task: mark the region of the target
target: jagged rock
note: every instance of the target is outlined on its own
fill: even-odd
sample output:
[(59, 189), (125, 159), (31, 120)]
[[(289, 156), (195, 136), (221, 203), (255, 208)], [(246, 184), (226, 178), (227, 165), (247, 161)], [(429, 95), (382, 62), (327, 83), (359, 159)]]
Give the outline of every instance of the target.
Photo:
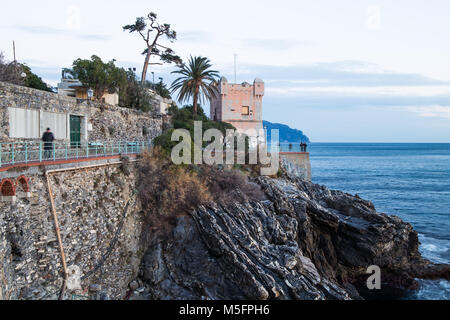
[(139, 285), (138, 281), (132, 281), (131, 283), (130, 281), (129, 288), (131, 290), (136, 290), (139, 286)]
[[(400, 297), (406, 290), (417, 289), (416, 277), (441, 277), (449, 279), (449, 265), (436, 265), (422, 258), (418, 250), (419, 244), (418, 237), (411, 225), (396, 217), (377, 212), (370, 201), (305, 181), (296, 176), (292, 171), (285, 171), (285, 178), (258, 177), (254, 181), (259, 184), (269, 200), (254, 202), (231, 203), (225, 206), (215, 203), (197, 208), (190, 216), (179, 217), (171, 237), (149, 247), (143, 261), (142, 280), (148, 284), (150, 299), (352, 299), (390, 297)], [(366, 283), (368, 276), (367, 269), (371, 264), (381, 267), (381, 290), (367, 290)]]
[(171, 240), (163, 245), (159, 244), (149, 250), (144, 259), (144, 278), (149, 284), (153, 299), (323, 299), (327, 298), (346, 299), (350, 298), (346, 290), (332, 283), (320, 275), (311, 261), (303, 256), (296, 240), (297, 221), (293, 218), (285, 215), (278, 215), (271, 210), (271, 204), (266, 202), (237, 204), (230, 208), (225, 208), (220, 206), (202, 207), (193, 212), (192, 218), (188, 217), (179, 218)]
[[(272, 179), (261, 176), (258, 181), (278, 212), (282, 212), (295, 217), (299, 225), (297, 241), (304, 255), (310, 258), (321, 275), (338, 284), (347, 288), (352, 283), (364, 297), (399, 297), (407, 291), (419, 288), (415, 277), (438, 277), (449, 278), (450, 267), (446, 265), (436, 265), (422, 258), (418, 250), (419, 244), (417, 232), (413, 230), (412, 226), (395, 216), (390, 216), (376, 211), (374, 205), (370, 202), (340, 191), (335, 191), (300, 179), (291, 175), (285, 179)], [(371, 264), (381, 267), (381, 291), (369, 291), (366, 286), (367, 275), (366, 270)]]

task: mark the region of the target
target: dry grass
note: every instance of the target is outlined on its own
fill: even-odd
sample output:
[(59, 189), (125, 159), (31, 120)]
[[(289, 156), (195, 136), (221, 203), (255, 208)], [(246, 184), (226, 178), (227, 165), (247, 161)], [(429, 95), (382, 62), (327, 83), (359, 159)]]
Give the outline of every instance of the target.
[(163, 151), (156, 148), (144, 154), (140, 163), (137, 184), (139, 195), (150, 230), (161, 235), (167, 235), (172, 229), (175, 224), (177, 217), (189, 214), (192, 210), (200, 205), (216, 202), (226, 206), (236, 201), (253, 200), (261, 200), (265, 198), (264, 194), (258, 185), (249, 181), (245, 174), (237, 170), (226, 170), (214, 166), (202, 165), (198, 166), (188, 165), (174, 165)]

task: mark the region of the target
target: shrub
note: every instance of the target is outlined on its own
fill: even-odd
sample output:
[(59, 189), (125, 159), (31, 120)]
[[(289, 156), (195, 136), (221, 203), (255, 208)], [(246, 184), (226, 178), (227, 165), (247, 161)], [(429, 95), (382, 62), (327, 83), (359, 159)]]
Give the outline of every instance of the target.
[(123, 156), (119, 159), (121, 160), (120, 169), (124, 174), (124, 175), (129, 176), (131, 173), (131, 168), (130, 158), (127, 156)]
[[(160, 146), (163, 151), (169, 155), (172, 149), (179, 142), (172, 142), (171, 139), (173, 129), (186, 129), (190, 132), (192, 140), (194, 136), (194, 121), (202, 121), (202, 126), (203, 132), (209, 129), (214, 128), (218, 129), (225, 135), (226, 129), (235, 129), (231, 124), (223, 122), (213, 121), (209, 120), (200, 105), (198, 108), (197, 114), (195, 116), (193, 115), (192, 106), (186, 106), (180, 109), (175, 106), (170, 106), (169, 111), (172, 116), (172, 121), (173, 127), (167, 131), (162, 135), (158, 137), (154, 140), (154, 144)], [(204, 142), (205, 147), (208, 143)]]
[(203, 203), (208, 203), (211, 199), (206, 186), (201, 182), (196, 173), (185, 166), (174, 166), (167, 157), (163, 154), (159, 148), (155, 148), (151, 153), (144, 153), (139, 169), (139, 174), (137, 183), (137, 187), (143, 208), (146, 213), (146, 221), (150, 226), (152, 230), (166, 235), (174, 225), (177, 217), (188, 214), (194, 208)]
[(163, 236), (168, 234), (175, 224), (177, 217), (188, 214), (199, 205), (207, 205), (213, 201), (225, 206), (238, 201), (265, 199), (264, 193), (256, 183), (250, 182), (248, 178), (243, 172), (232, 169), (224, 169), (217, 166), (201, 165), (197, 166), (191, 165), (174, 165), (164, 151), (156, 146), (151, 152), (144, 153), (138, 169), (137, 189), (146, 217), (146, 221), (153, 233), (158, 233)]
[(221, 169), (215, 166), (202, 165), (199, 170), (199, 175), (202, 180), (207, 186), (210, 193), (215, 202), (217, 202), (224, 206), (237, 201), (254, 200), (261, 200), (265, 199), (265, 196), (258, 184), (249, 181), (248, 177), (241, 171), (233, 169)]

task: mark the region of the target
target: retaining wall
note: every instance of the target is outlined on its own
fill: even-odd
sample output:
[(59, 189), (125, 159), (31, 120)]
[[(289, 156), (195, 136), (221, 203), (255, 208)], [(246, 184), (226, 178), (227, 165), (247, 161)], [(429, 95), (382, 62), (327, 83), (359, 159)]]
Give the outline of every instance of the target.
[[(151, 114), (131, 109), (118, 107), (102, 103), (85, 101), (80, 101), (75, 98), (7, 83), (0, 81), (0, 142), (14, 141), (19, 139), (34, 140), (40, 139), (49, 122), (49, 113), (55, 115), (56, 128), (52, 127), (53, 131), (60, 130), (64, 132), (54, 132), (62, 140), (70, 140), (70, 115), (82, 116), (81, 129), (81, 141), (123, 141), (150, 140), (162, 133), (162, 117), (155, 117)], [(21, 132), (26, 127), (33, 126), (32, 132), (36, 137), (32, 138), (12, 136), (11, 132)], [(12, 121), (9, 108), (13, 110), (12, 114), (20, 116), (24, 120)], [(38, 112), (28, 112), (25, 119), (23, 110), (34, 110)], [(12, 130), (11, 125), (16, 126), (15, 130)]]
[[(68, 266), (78, 266), (81, 270), (81, 276), (86, 275), (96, 267), (108, 251), (112, 251), (110, 255), (96, 272), (82, 282), (82, 288), (98, 287), (112, 299), (120, 299), (125, 296), (128, 283), (136, 277), (143, 252), (140, 236), (143, 221), (139, 202), (134, 202), (135, 173), (134, 164), (130, 163), (129, 171), (122, 169), (120, 165), (114, 165), (54, 173), (50, 175), (51, 182), (62, 238), (63, 245)], [(39, 172), (28, 171), (20, 174), (28, 175), (31, 197), (19, 193), (15, 202), (0, 201), (0, 299), (57, 299), (63, 282), (63, 269), (45, 175)], [(131, 200), (121, 231), (118, 232), (127, 202)], [(117, 244), (111, 249), (111, 244), (117, 234)], [(70, 299), (71, 292), (67, 291), (66, 298)]]

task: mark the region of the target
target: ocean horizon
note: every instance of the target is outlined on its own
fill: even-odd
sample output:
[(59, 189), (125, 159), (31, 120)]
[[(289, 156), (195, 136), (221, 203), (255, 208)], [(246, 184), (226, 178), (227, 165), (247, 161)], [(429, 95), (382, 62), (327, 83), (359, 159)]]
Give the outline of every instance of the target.
[[(352, 194), (357, 194), (361, 197), (373, 202), (378, 212), (383, 212), (390, 215), (395, 215), (410, 223), (419, 234), (420, 251), (425, 258), (437, 263), (450, 263), (450, 143), (322, 143), (314, 142), (309, 145), (312, 173), (312, 181), (332, 189), (340, 190)], [(407, 297), (411, 299), (450, 299), (450, 282), (445, 280), (429, 281), (420, 280), (421, 289)]]

